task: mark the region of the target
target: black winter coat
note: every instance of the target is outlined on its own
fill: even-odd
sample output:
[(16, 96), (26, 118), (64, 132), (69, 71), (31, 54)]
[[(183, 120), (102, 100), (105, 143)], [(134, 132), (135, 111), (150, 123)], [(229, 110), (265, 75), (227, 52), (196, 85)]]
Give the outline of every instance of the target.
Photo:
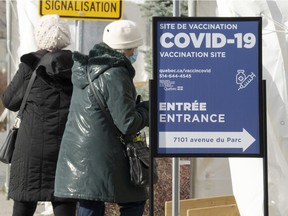
[(30, 78), (34, 69), (38, 65), (36, 78), (29, 95), (27, 101), (20, 127), (18, 132), (15, 149), (11, 164), (9, 192), (9, 197), (17, 201), (54, 201), (54, 184), (56, 165), (62, 136), (67, 118), (72, 93), (71, 70), (73, 63), (71, 51), (65, 50), (49, 52), (41, 50), (37, 52), (27, 54), (22, 56), (20, 60), (19, 68), (13, 79), (3, 94), (3, 102), (5, 107), (12, 111), (18, 111)]

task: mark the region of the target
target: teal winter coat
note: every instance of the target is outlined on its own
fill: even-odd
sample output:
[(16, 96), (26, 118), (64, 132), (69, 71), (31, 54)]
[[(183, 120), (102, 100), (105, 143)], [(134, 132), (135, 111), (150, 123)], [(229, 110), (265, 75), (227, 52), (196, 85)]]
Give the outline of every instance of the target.
[[(109, 123), (105, 115), (99, 107), (89, 86), (87, 75), (89, 73), (95, 88), (100, 92), (103, 102), (109, 111), (117, 128), (124, 134), (128, 136), (134, 134), (148, 125), (148, 102), (143, 102), (136, 105), (136, 91), (133, 82), (135, 71), (128, 59), (123, 55), (110, 48), (105, 43), (101, 43), (94, 46), (88, 56), (76, 52), (73, 54), (74, 64), (72, 71), (73, 92), (68, 119), (62, 140), (58, 160), (55, 183), (55, 195), (56, 197), (103, 201), (121, 203), (147, 200), (147, 189), (134, 187), (130, 182), (128, 159), (124, 156), (123, 146), (117, 137), (114, 129)], [(99, 75), (99, 73), (103, 67), (109, 68)]]

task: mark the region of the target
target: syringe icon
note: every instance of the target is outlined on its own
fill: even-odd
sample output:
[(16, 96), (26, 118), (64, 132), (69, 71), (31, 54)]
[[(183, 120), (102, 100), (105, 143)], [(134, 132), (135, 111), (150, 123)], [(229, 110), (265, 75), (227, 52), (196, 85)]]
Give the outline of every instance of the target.
[(252, 81), (255, 76), (256, 78), (256, 76), (252, 71), (251, 74), (247, 76), (246, 77), (244, 81), (243, 79), (243, 81), (239, 86), (238, 91), (246, 87), (247, 87), (248, 84)]

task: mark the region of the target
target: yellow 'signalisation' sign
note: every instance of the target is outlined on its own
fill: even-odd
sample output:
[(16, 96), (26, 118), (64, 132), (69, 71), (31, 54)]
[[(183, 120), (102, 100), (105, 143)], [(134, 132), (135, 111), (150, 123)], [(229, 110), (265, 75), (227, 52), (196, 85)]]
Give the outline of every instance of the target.
[(109, 20), (118, 20), (122, 18), (122, 0), (65, 0), (39, 0), (39, 11), (40, 15), (53, 14), (58, 14), (60, 17), (72, 19), (86, 19)]

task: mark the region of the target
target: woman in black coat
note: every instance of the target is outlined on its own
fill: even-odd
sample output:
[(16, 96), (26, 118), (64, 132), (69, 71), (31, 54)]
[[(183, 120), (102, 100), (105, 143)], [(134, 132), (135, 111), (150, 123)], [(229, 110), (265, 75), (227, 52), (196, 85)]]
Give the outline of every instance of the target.
[(5, 107), (12, 111), (18, 111), (20, 107), (27, 86), (33, 72), (35, 69), (37, 75), (30, 92), (27, 100), (17, 137), (16, 144), (11, 163), (10, 181), (8, 196), (14, 200), (13, 216), (32, 216), (36, 209), (38, 201), (52, 201), (55, 216), (75, 215), (76, 204), (74, 201), (58, 199), (54, 197), (54, 184), (56, 165), (61, 141), (67, 118), (72, 93), (71, 70), (73, 63), (71, 51), (61, 49), (68, 46), (70, 42), (70, 34), (68, 24), (62, 20), (56, 15), (46, 15), (40, 19), (39, 25), (35, 28), (35, 38), (40, 51), (29, 53), (22, 56), (20, 60), (19, 68), (13, 79), (5, 91), (2, 99)]

